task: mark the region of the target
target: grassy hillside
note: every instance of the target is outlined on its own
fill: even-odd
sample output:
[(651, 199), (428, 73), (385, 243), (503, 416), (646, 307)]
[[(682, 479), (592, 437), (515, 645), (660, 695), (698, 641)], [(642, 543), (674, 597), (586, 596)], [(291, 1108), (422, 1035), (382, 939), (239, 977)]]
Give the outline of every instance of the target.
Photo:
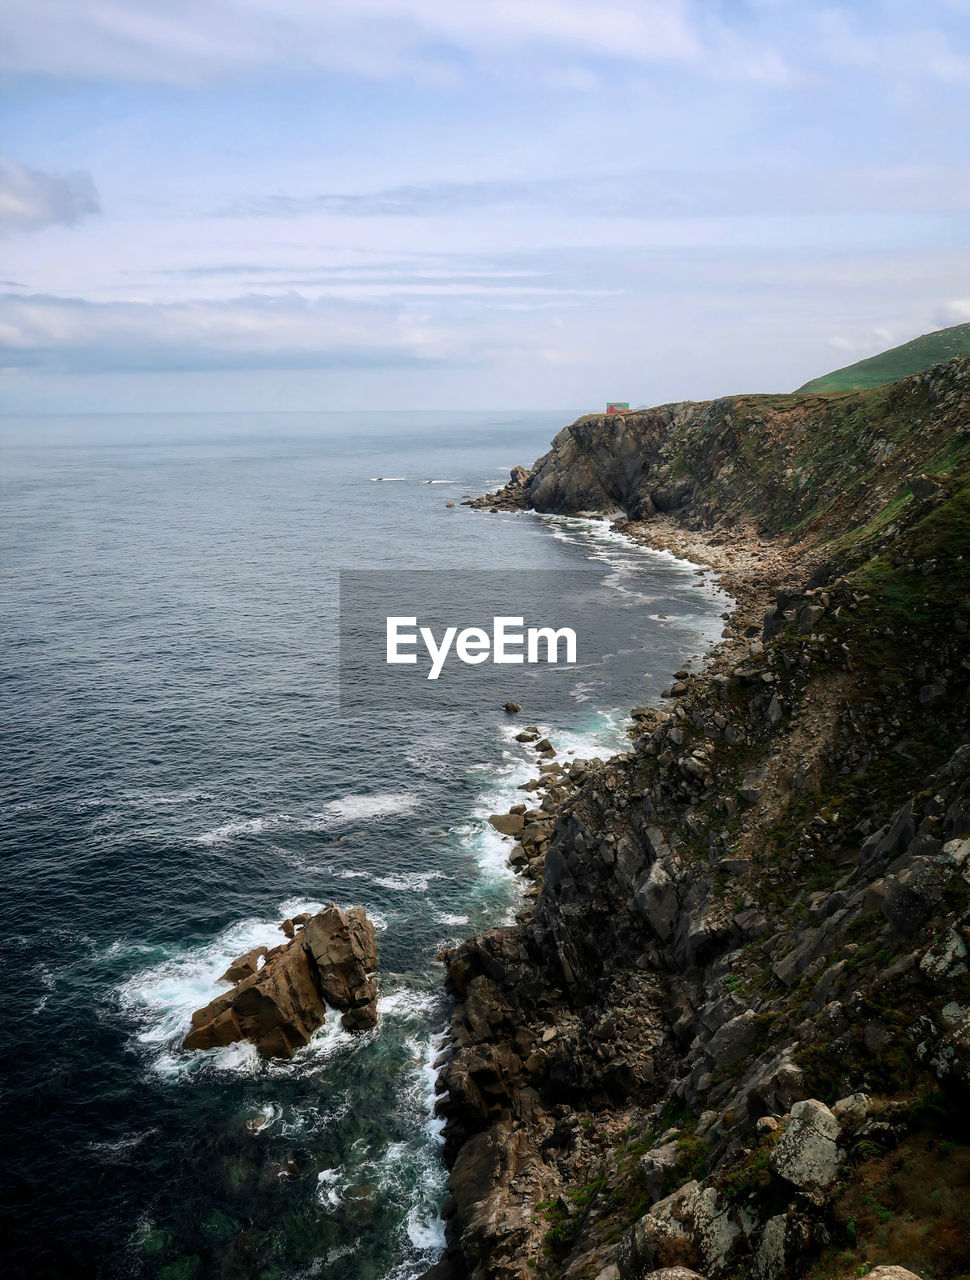
[(970, 322), (922, 335), (916, 339), (808, 382), (798, 390), (814, 393), (876, 387), (896, 380), (950, 359), (955, 356), (970, 354)]

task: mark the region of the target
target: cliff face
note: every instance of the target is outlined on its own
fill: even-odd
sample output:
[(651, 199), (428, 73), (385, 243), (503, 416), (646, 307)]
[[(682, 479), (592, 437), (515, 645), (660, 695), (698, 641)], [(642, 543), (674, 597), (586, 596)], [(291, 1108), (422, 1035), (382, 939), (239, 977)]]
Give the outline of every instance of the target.
[(884, 510), (905, 480), (924, 472), (948, 471), (965, 441), (968, 360), (955, 360), (876, 390), (836, 392), (826, 395), (742, 396), (701, 403), (675, 404), (625, 415), (585, 417), (558, 433), (549, 452), (505, 489), (477, 500), (473, 505), (524, 507), (552, 513), (621, 512), (634, 521), (659, 513), (676, 513), (691, 529), (755, 521), (764, 533), (787, 539), (832, 540)]
[(728, 637), (701, 674), (680, 673), (663, 712), (638, 711), (628, 752), (549, 782), (538, 842), (511, 857), (541, 879), (541, 892), (516, 925), (474, 937), (446, 957), (456, 1005), (440, 1086), (451, 1172), (450, 1251), (437, 1274), (508, 1280), (539, 1276), (586, 1280), (640, 1280), (664, 1267), (694, 1268), (710, 1279), (854, 1276), (883, 1261), (944, 1279), (970, 1270), (970, 838), (970, 571), (970, 361), (954, 361), (889, 388), (829, 397), (745, 397), (574, 423), (532, 469), (478, 505), (564, 511), (620, 509), (644, 523), (626, 528), (650, 540), (657, 510), (723, 548), (748, 523), (775, 537), (763, 572), (749, 580)]

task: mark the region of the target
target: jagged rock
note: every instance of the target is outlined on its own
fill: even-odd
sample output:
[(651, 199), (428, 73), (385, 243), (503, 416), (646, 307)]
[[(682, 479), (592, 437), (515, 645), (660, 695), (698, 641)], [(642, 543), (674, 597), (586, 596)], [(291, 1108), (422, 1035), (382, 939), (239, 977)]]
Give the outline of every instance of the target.
[(345, 913), (333, 904), (308, 920), (298, 938), (266, 953), (264, 967), (240, 979), (232, 989), (192, 1015), (192, 1028), (182, 1044), (185, 1049), (207, 1049), (249, 1039), (263, 1056), (290, 1057), (296, 1049), (308, 1043), (313, 1031), (326, 1020), (326, 1002), (345, 1010), (344, 1025), (358, 1029), (376, 1024), (376, 984), (368, 975), (378, 966), (374, 930), (361, 907)]
[(284, 921), (279, 927), (279, 929), (287, 939), (293, 939), (298, 928), (302, 927), (311, 917), (311, 913), (304, 912)]
[(759, 1037), (759, 1025), (757, 1016), (753, 1010), (749, 1009), (723, 1024), (715, 1033), (705, 1047), (705, 1054), (711, 1059), (715, 1066), (722, 1067), (732, 1066), (750, 1054)]
[(917, 499), (921, 501), (937, 497), (942, 493), (942, 486), (937, 478), (924, 474), (922, 474), (911, 478), (908, 482), (910, 490)]
[(295, 1049), (307, 1043), (312, 1033), (325, 1019), (325, 1005), (316, 983), (312, 959), (300, 942), (292, 942), (265, 964), (260, 972), (243, 979), (233, 990), (219, 997), (192, 1015), (192, 1028), (182, 1044), (185, 1049), (206, 1049), (223, 1046), (245, 1039), (252, 1041), (263, 1056), (291, 1057)]
[(790, 1120), (782, 1136), (772, 1150), (770, 1164), (773, 1170), (788, 1182), (803, 1190), (826, 1188), (835, 1179), (841, 1158), (837, 1143), (841, 1129), (838, 1121), (826, 1105), (814, 1099), (807, 1099), (792, 1106)]
[(668, 1180), (674, 1173), (678, 1164), (678, 1154), (676, 1142), (671, 1141), (652, 1149), (640, 1158), (640, 1166), (644, 1184), (648, 1192), (655, 1201), (660, 1200), (668, 1189)]
[(259, 959), (265, 956), (269, 950), (266, 946), (258, 946), (234, 960), (218, 980), (225, 981), (235, 984), (257, 972), (259, 965)]
[(779, 1280), (803, 1269), (812, 1252), (826, 1243), (828, 1238), (824, 1226), (819, 1222), (797, 1212), (790, 1211), (772, 1216), (763, 1227), (754, 1258), (754, 1275), (757, 1280)]
[(658, 859), (651, 867), (647, 875), (635, 891), (634, 904), (662, 941), (669, 941), (673, 935), (675, 923), (679, 912), (679, 905), (676, 884)]
[(801, 610), (798, 616), (797, 632), (801, 635), (809, 635), (826, 612), (824, 605), (806, 604)]
[(738, 797), (750, 805), (757, 804), (761, 796), (766, 771), (762, 766), (746, 773), (738, 790)]
[(521, 712), (521, 706), (513, 700), (510, 700), (505, 703), (503, 708), (506, 713), (511, 714), (516, 714)]
[(362, 908), (356, 907), (345, 913), (332, 904), (307, 922), (302, 933), (303, 946), (312, 954), (318, 970), (320, 989), (329, 1003), (343, 1010), (358, 1010), (376, 1001), (376, 984), (368, 975), (377, 968), (376, 936), (373, 925)]

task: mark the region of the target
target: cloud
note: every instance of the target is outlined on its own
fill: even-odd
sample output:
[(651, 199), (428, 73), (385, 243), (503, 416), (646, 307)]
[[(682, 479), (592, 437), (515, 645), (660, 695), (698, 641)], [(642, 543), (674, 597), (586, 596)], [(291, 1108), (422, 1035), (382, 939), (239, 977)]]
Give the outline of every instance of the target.
[(15, 72), (73, 75), (114, 80), (135, 79), (187, 82), (264, 67), (320, 68), (374, 76), (453, 67), (455, 57), (478, 54), (492, 58), (545, 46), (560, 50), (642, 61), (685, 60), (696, 56), (700, 47), (690, 21), (691, 0), (609, 0), (594, 9), (580, 0), (477, 0), (472, 3), (443, 4), (440, 0), (218, 0), (170, 0), (162, 7), (150, 0), (105, 0), (82, 5), (73, 0), (10, 0), (5, 9), (5, 36), (0, 65)]
[(675, 66), (723, 78), (782, 83), (790, 80), (790, 69), (774, 38), (763, 40), (757, 22), (728, 22), (703, 0), (605, 0), (595, 7), (581, 0), (463, 0), (450, 4), (437, 0), (229, 0), (170, 0), (162, 7), (150, 0), (102, 0), (82, 5), (73, 0), (7, 0), (0, 68), (19, 74), (37, 74), (105, 80), (193, 84), (265, 70), (301, 73), (319, 71), (376, 78), (402, 76), (437, 83), (457, 83), (473, 63), (570, 93), (600, 90), (613, 79), (603, 68)]
[(249, 74), (256, 70), (321, 71), (370, 77), (407, 76), (440, 83), (461, 80), (470, 62), (521, 75), (566, 93), (597, 91), (612, 80), (608, 68), (673, 66), (715, 78), (749, 80), (771, 88), (804, 83), (800, 67), (825, 64), (959, 81), (966, 78), (968, 63), (953, 19), (967, 10), (966, 0), (927, 0), (912, 12), (892, 0), (866, 0), (799, 10), (790, 4), (747, 3), (713, 5), (700, 0), (552, 0), (210, 0), (168, 0), (163, 6), (152, 0), (6, 0), (0, 68), (14, 73), (185, 84)]
[(338, 368), (383, 368), (475, 361), (475, 348), (460, 335), (435, 327), (426, 316), (398, 308), (332, 299), (314, 303), (294, 294), (271, 296), (243, 296), (224, 301), (160, 304), (134, 302), (96, 303), (72, 297), (0, 295), (0, 368), (75, 373), (224, 370), (304, 370)]
[(400, 186), (362, 192), (335, 192), (295, 196), (255, 196), (243, 199), (226, 211), (229, 216), (286, 217), (329, 214), (351, 217), (423, 217), (460, 216), (498, 208), (536, 208), (574, 218), (634, 218), (641, 220), (718, 216), (863, 213), (884, 212), (938, 213), (970, 211), (970, 165), (951, 164), (802, 172), (728, 171), (703, 173), (651, 171), (614, 172), (571, 178), (438, 182)]
[(57, 224), (71, 225), (91, 214), (101, 213), (100, 201), (90, 174), (80, 171), (64, 175), (55, 175), (32, 169), (7, 156), (0, 155), (0, 231), (30, 231)]

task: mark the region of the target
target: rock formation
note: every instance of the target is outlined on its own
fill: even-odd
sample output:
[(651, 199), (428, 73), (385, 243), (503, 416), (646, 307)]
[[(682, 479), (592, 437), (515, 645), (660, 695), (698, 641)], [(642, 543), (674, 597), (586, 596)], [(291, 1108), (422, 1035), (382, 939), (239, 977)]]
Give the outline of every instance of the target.
[(452, 1195), (445, 1209), (450, 1250), (433, 1275), (488, 1280), (671, 1280), (675, 1277), (842, 1280), (857, 1275), (956, 1277), (970, 1272), (970, 514), (970, 361), (958, 359), (885, 388), (820, 396), (748, 397), (581, 421), (558, 436), (551, 453), (480, 507), (626, 512), (628, 534), (724, 568), (738, 607), (703, 670), (677, 672), (663, 709), (636, 709), (628, 749), (608, 761), (545, 762), (525, 791), (544, 793), (541, 805), (492, 818), (513, 842), (510, 861), (536, 884), (516, 923), (469, 939), (443, 957), (456, 1003), (439, 1088)]
[(314, 916), (305, 915), (285, 922), (280, 928), (291, 941), (268, 950), (261, 946), (234, 961), (222, 978), (236, 985), (192, 1015), (192, 1028), (182, 1044), (185, 1049), (207, 1049), (249, 1039), (264, 1057), (291, 1057), (294, 1051), (308, 1043), (314, 1030), (325, 1022), (327, 1004), (343, 1011), (342, 1025), (357, 1030), (373, 1027), (377, 1021), (376, 1003), (377, 987), (371, 975), (378, 965), (374, 927), (359, 906), (346, 912), (332, 904)]

